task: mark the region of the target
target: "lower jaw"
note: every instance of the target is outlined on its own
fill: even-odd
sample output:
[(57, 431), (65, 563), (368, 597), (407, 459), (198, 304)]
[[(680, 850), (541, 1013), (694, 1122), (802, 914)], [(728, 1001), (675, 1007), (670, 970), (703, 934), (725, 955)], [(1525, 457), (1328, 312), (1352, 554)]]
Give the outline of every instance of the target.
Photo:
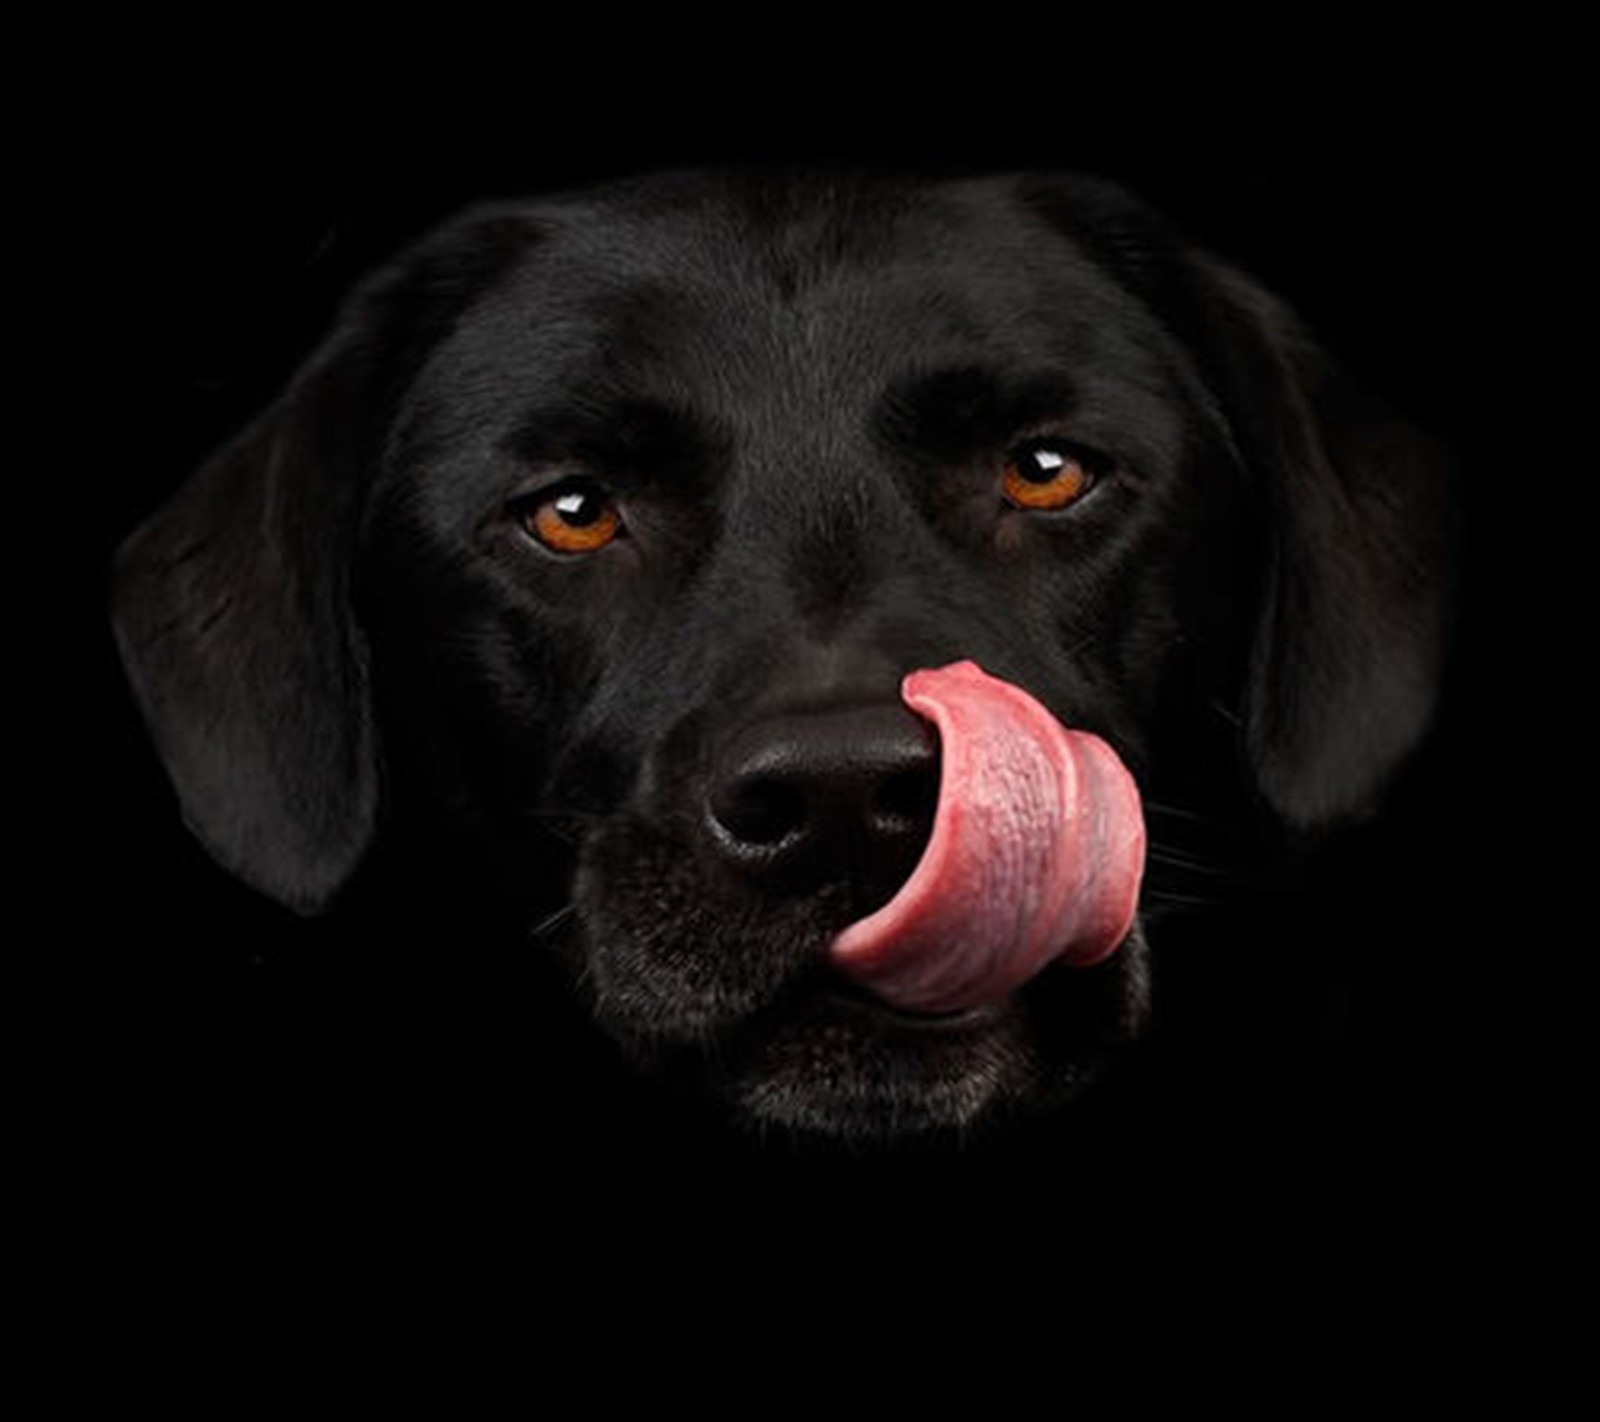
[(898, 1009), (845, 982), (815, 982), (812, 991), (763, 1023), (723, 1060), (722, 1095), (759, 1128), (782, 1127), (810, 1137), (871, 1143), (998, 1133), (1068, 1106), (1102, 1079), (1143, 1036), (1149, 1012), (1148, 951), (1141, 930), (1134, 931), (1120, 954), (1090, 969), (1053, 965), (1017, 992), (992, 1002), (945, 1014), (920, 1014)]
[(940, 1016), (912, 1015), (848, 991), (819, 991), (802, 1009), (749, 1035), (715, 1064), (715, 1089), (743, 1125), (764, 1134), (776, 1128), (803, 1143), (879, 1146), (948, 1134), (962, 1135), (1038, 1096), (1045, 1084), (1023, 1015), (1014, 1002), (1004, 1001)]
[(638, 1037), (621, 1025), (616, 1035), (642, 1069), (673, 1085), (674, 1093), (712, 1108), (737, 1129), (765, 1141), (777, 1133), (802, 1146), (867, 1148), (952, 1137), (963, 1141), (1047, 1114), (1085, 1093), (1142, 1034), (1148, 1011), (1147, 949), (1137, 930), (1118, 956), (1089, 969), (1052, 966), (1018, 992), (989, 1003), (944, 1014), (915, 1013), (894, 1007), (840, 977), (812, 975), (746, 1021), (670, 1044), (652, 1034)]

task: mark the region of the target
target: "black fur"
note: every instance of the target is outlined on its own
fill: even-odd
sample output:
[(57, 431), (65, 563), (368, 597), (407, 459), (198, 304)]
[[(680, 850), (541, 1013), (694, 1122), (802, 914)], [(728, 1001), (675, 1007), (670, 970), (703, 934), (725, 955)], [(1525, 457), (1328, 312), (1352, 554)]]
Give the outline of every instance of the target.
[[(226, 868), (302, 913), (326, 908), (382, 836), (433, 836), (567, 968), (574, 989), (641, 1071), (682, 1085), (742, 1126), (877, 1143), (946, 1135), (1060, 1106), (1128, 1053), (1161, 999), (1161, 936), (1200, 872), (1258, 862), (1287, 830), (1321, 832), (1370, 815), (1433, 717), (1451, 616), (1450, 497), (1441, 454), (1337, 369), (1278, 302), (1124, 194), (1095, 182), (1033, 176), (939, 183), (690, 173), (464, 214), (370, 282), (291, 390), (125, 545), (116, 568), (116, 623), (126, 667), (193, 830)], [(891, 705), (904, 671), (969, 657), (1028, 689), (1067, 722), (1106, 735), (1141, 780), (1152, 830), (1152, 868), (1138, 934), (1101, 969), (1048, 971), (991, 1023), (963, 1030), (912, 1024), (836, 988), (819, 962), (823, 944), (885, 889), (846, 854), (790, 889), (734, 871), (706, 840), (705, 787), (749, 728)], [(1022, 515), (994, 497), (996, 461), (1037, 430), (1070, 434), (1106, 471), (1088, 499), (1060, 515)], [(523, 496), (580, 473), (621, 500), (627, 535), (595, 555), (559, 558), (531, 544), (513, 514)]]

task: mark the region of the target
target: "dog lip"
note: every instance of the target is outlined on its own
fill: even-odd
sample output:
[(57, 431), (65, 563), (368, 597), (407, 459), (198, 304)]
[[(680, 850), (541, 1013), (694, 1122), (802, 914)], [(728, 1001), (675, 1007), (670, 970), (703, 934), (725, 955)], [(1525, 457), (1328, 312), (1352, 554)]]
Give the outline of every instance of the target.
[(992, 1026), (1008, 1014), (1012, 1002), (1009, 996), (947, 1011), (936, 1012), (904, 1010), (849, 982), (841, 981), (828, 984), (822, 995), (825, 1000), (876, 1023), (891, 1024), (895, 1029), (924, 1033), (956, 1035), (973, 1032)]

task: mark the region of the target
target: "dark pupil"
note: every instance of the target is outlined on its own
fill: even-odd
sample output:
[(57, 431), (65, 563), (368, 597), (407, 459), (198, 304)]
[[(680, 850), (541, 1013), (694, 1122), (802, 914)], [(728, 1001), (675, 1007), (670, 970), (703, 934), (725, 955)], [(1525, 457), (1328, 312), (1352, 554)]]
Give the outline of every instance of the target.
[(604, 502), (591, 491), (585, 490), (572, 490), (557, 496), (553, 505), (564, 522), (574, 527), (586, 527), (598, 521), (604, 512)]
[(1018, 472), (1030, 482), (1048, 483), (1059, 476), (1068, 458), (1059, 451), (1045, 447), (1035, 447), (1025, 451), (1018, 463)]

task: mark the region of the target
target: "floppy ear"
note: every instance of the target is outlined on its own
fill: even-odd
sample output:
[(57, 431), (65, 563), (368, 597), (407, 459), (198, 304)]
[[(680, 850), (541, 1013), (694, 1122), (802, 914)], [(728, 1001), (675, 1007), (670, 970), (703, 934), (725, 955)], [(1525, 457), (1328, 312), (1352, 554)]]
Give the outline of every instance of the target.
[(366, 645), (352, 613), (352, 559), (370, 477), (379, 460), (388, 415), (427, 354), (467, 307), (494, 283), (538, 235), (537, 221), (516, 205), (486, 205), (448, 222), (353, 292), (335, 332), (272, 408), (216, 456), (120, 549), (112, 577), (113, 620), (125, 668), (192, 830), (218, 861), (247, 882), (300, 912), (318, 912), (350, 877), (374, 836), (379, 802), (379, 749), (370, 700)]
[(1245, 752), (1263, 798), (1288, 822), (1305, 828), (1371, 812), (1389, 779), (1429, 726), (1443, 673), (1454, 579), (1455, 516), (1447, 461), (1441, 449), (1383, 407), (1322, 352), (1286, 307), (1236, 271), (1193, 246), (1159, 214), (1103, 179), (1033, 177), (1023, 187), (1028, 203), (1150, 305), (1188, 348), (1225, 422), (1262, 514), (1267, 561), (1244, 694)]
[(348, 339), (321, 353), (273, 408), (217, 455), (120, 548), (113, 574), (113, 620), (125, 668), (191, 829), (216, 859), (247, 882), (303, 913), (320, 910), (352, 872), (372, 837), (378, 800), (377, 754), (362, 641), (350, 614), (347, 572), (360, 500), (359, 402), (365, 371)]
[(1245, 697), (1246, 749), (1264, 798), (1291, 824), (1311, 826), (1371, 812), (1391, 775), (1422, 737), (1432, 718), (1443, 672), (1454, 581), (1455, 514), (1444, 452), (1366, 393), (1312, 342), (1285, 307), (1238, 274), (1208, 259), (1206, 269), (1218, 303), (1212, 353), (1222, 361), (1222, 401), (1265, 515), (1267, 566)]

